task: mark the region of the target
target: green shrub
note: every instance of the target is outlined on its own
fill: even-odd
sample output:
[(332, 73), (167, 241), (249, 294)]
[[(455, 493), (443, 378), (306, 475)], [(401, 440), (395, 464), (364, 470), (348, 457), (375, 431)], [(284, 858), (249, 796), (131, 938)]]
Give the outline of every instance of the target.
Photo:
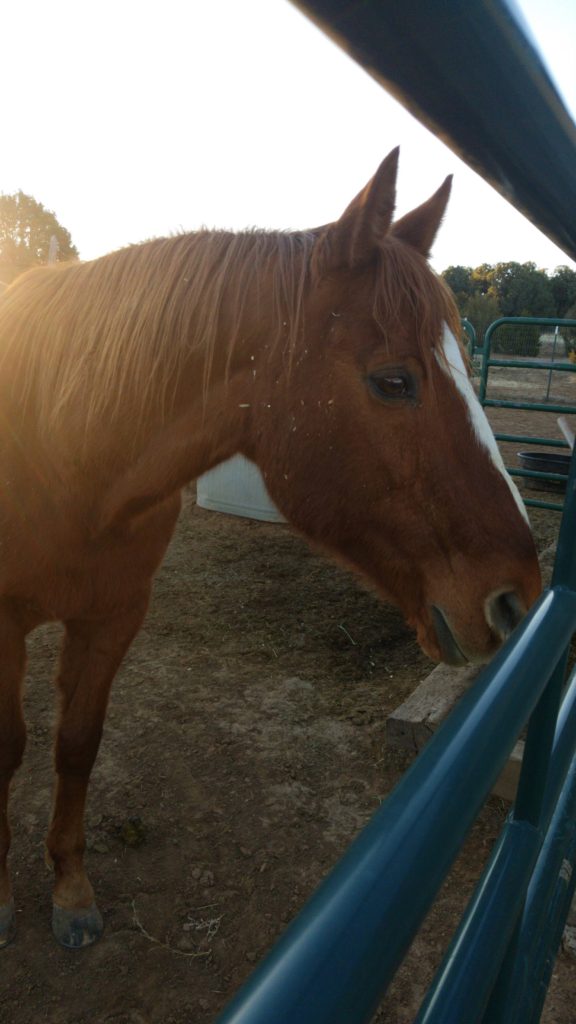
[(504, 324), (495, 329), (491, 341), (491, 351), (493, 355), (500, 354), (515, 357), (535, 358), (539, 355), (540, 347), (540, 336), (543, 330), (542, 325), (510, 324)]

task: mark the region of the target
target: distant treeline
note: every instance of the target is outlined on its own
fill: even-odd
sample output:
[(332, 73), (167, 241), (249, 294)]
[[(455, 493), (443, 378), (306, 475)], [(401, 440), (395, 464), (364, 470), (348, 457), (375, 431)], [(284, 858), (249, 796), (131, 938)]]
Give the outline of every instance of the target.
[(54, 259), (60, 261), (78, 258), (78, 251), (71, 238), (69, 231), (58, 222), (55, 215), (32, 197), (19, 191), (10, 195), (0, 194), (0, 283), (9, 283), (23, 272), (35, 266), (48, 263), (52, 244)]
[(552, 274), (537, 268), (535, 263), (506, 262), (493, 265), (484, 264), (474, 269), (462, 266), (449, 266), (441, 275), (454, 293), (461, 315), (469, 319), (475, 328), (478, 341), (482, 339), (489, 324), (500, 317), (517, 316), (540, 317), (556, 317), (562, 319), (576, 319), (576, 272), (565, 266), (558, 266)]

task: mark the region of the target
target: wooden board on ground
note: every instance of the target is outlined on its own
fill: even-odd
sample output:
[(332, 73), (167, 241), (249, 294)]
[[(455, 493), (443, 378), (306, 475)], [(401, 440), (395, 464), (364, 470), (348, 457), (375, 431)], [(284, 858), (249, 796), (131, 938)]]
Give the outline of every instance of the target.
[[(465, 691), (470, 687), (479, 673), (479, 668), (463, 669), (440, 664), (425, 678), (407, 700), (388, 717), (386, 724), (387, 741), (391, 746), (411, 751), (416, 757)], [(520, 740), (515, 746), (507, 763), (493, 789), (494, 794), (508, 801), (514, 800), (521, 767), (524, 743)]]

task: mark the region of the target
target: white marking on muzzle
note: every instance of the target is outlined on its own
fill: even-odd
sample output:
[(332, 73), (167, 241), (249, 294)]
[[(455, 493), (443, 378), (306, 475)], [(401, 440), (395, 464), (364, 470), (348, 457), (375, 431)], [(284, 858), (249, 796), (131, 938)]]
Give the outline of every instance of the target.
[(514, 499), (525, 521), (529, 522), (527, 511), (515, 483), (507, 472), (495, 438), (485, 413), (476, 395), (465, 367), (460, 348), (449, 327), (444, 324), (443, 347), (446, 363), (437, 355), (437, 360), (442, 369), (452, 378), (458, 391), (465, 401), (475, 437), (488, 452), (492, 461), (507, 483)]

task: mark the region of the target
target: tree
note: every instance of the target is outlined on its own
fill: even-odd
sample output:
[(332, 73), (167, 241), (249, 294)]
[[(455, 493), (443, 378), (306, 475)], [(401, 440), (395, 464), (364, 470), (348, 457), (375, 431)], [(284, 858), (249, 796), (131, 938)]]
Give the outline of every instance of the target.
[(474, 287), (474, 292), (484, 295), (490, 294), (493, 298), (497, 298), (497, 294), (494, 290), (492, 282), (495, 268), (492, 264), (482, 264), (473, 270), (472, 275), (472, 279)]
[[(483, 264), (473, 269), (461, 266), (449, 266), (441, 275), (454, 293), (461, 316), (467, 318), (475, 328), (478, 342), (482, 340), (489, 324), (500, 317), (573, 318), (576, 311), (576, 272), (565, 266), (558, 266), (551, 277), (534, 263), (502, 262), (495, 264)], [(499, 328), (493, 339), (494, 352), (515, 352), (519, 344), (524, 355), (538, 355), (541, 329), (538, 325), (524, 325), (521, 330), (516, 326)], [(563, 333), (567, 340), (567, 347), (573, 346), (576, 329), (565, 329)]]
[(496, 264), (491, 274), (490, 291), (497, 297), (502, 316), (550, 317), (555, 315), (555, 303), (550, 282), (545, 272), (537, 269), (533, 262), (523, 263), (509, 262)]
[(61, 261), (78, 258), (78, 252), (72, 241), (70, 234), (58, 221), (55, 215), (32, 197), (19, 191), (10, 195), (0, 195), (0, 279), (7, 281), (12, 280), (20, 273), (34, 266), (47, 263), (50, 251), (51, 239), (55, 237), (57, 244), (56, 260)]
[(555, 269), (554, 273), (550, 279), (550, 284), (555, 304), (555, 315), (561, 318), (571, 318), (568, 314), (568, 310), (576, 305), (576, 272), (565, 266), (560, 266)]
[(474, 293), (474, 284), (472, 280), (472, 268), (458, 265), (459, 266), (451, 266), (442, 272), (441, 276), (452, 291), (459, 306), (463, 302)]
[(500, 317), (501, 315), (497, 300), (491, 294), (484, 294), (477, 292), (469, 297), (460, 309), (461, 313), (472, 323), (476, 332), (477, 345), (483, 345), (484, 335), (489, 325)]

